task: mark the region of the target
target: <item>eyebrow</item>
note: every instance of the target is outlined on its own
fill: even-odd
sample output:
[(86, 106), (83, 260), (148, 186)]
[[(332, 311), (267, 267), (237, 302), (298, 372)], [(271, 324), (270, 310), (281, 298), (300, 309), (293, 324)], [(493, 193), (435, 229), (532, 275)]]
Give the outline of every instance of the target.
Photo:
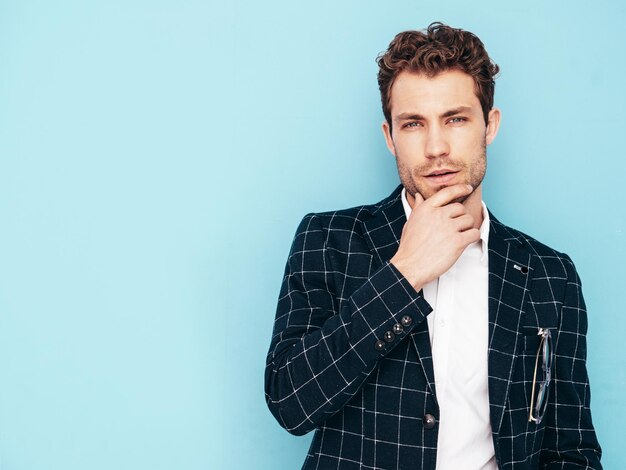
[[(471, 107), (467, 106), (460, 106), (449, 110), (445, 112), (438, 117), (442, 118), (446, 118), (455, 115), (471, 111)], [(402, 113), (396, 117), (396, 121), (409, 120), (425, 120), (425, 117), (419, 114), (415, 113), (408, 112), (406, 113)]]

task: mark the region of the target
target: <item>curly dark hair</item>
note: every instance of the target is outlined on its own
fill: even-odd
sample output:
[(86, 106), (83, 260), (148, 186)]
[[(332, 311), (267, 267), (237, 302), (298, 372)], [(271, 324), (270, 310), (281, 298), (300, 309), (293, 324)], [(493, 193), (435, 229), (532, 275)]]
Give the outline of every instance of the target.
[(442, 72), (449, 70), (459, 70), (471, 76), (475, 84), (475, 92), (481, 104), (486, 124), (494, 101), (495, 81), (494, 79), (500, 68), (489, 57), (481, 40), (471, 32), (451, 27), (435, 21), (424, 31), (406, 31), (398, 34), (391, 42), (387, 50), (376, 58), (379, 66), (378, 80), (384, 116), (391, 128), (390, 95), (391, 88), (397, 76), (404, 71), (423, 74), (429, 77), (433, 77)]

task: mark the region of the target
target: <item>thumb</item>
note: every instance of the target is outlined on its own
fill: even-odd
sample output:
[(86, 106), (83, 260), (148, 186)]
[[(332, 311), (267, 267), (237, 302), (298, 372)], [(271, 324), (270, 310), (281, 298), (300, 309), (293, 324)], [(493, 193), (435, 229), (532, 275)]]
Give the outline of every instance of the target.
[(407, 193), (411, 195), (414, 199), (414, 208), (421, 204), (425, 200), (421, 194), (417, 191), (413, 194), (414, 193), (410, 193), (407, 189)]

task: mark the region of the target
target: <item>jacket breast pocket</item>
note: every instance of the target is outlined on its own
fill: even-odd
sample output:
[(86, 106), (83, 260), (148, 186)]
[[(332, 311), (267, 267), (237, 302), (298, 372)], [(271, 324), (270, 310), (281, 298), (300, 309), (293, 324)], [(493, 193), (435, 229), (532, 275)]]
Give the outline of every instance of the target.
[(520, 323), (520, 333), (525, 336), (538, 335), (539, 329), (549, 329), (553, 335), (557, 332), (559, 323), (559, 316), (560, 306), (552, 302), (544, 303), (534, 302), (530, 301), (528, 307)]
[(535, 358), (538, 352), (545, 340), (549, 335), (550, 342), (554, 342), (558, 333), (558, 318), (556, 313), (550, 313), (539, 315), (528, 315), (523, 319), (519, 330), (521, 343), (520, 355)]

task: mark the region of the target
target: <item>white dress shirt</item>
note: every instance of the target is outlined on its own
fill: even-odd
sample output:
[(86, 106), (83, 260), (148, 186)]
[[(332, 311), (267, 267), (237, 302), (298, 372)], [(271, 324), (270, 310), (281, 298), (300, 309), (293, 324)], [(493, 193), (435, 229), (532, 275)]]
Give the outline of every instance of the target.
[[(424, 297), (434, 310), (427, 318), (432, 350), (436, 393), (440, 410), (436, 470), (497, 470), (490, 421), (488, 382), (488, 256), (489, 214), (483, 201), (482, 203), (483, 222), (480, 227), (480, 240), (468, 246), (450, 269), (438, 278), (423, 286)], [(401, 196), (407, 220), (412, 211), (403, 188)]]

